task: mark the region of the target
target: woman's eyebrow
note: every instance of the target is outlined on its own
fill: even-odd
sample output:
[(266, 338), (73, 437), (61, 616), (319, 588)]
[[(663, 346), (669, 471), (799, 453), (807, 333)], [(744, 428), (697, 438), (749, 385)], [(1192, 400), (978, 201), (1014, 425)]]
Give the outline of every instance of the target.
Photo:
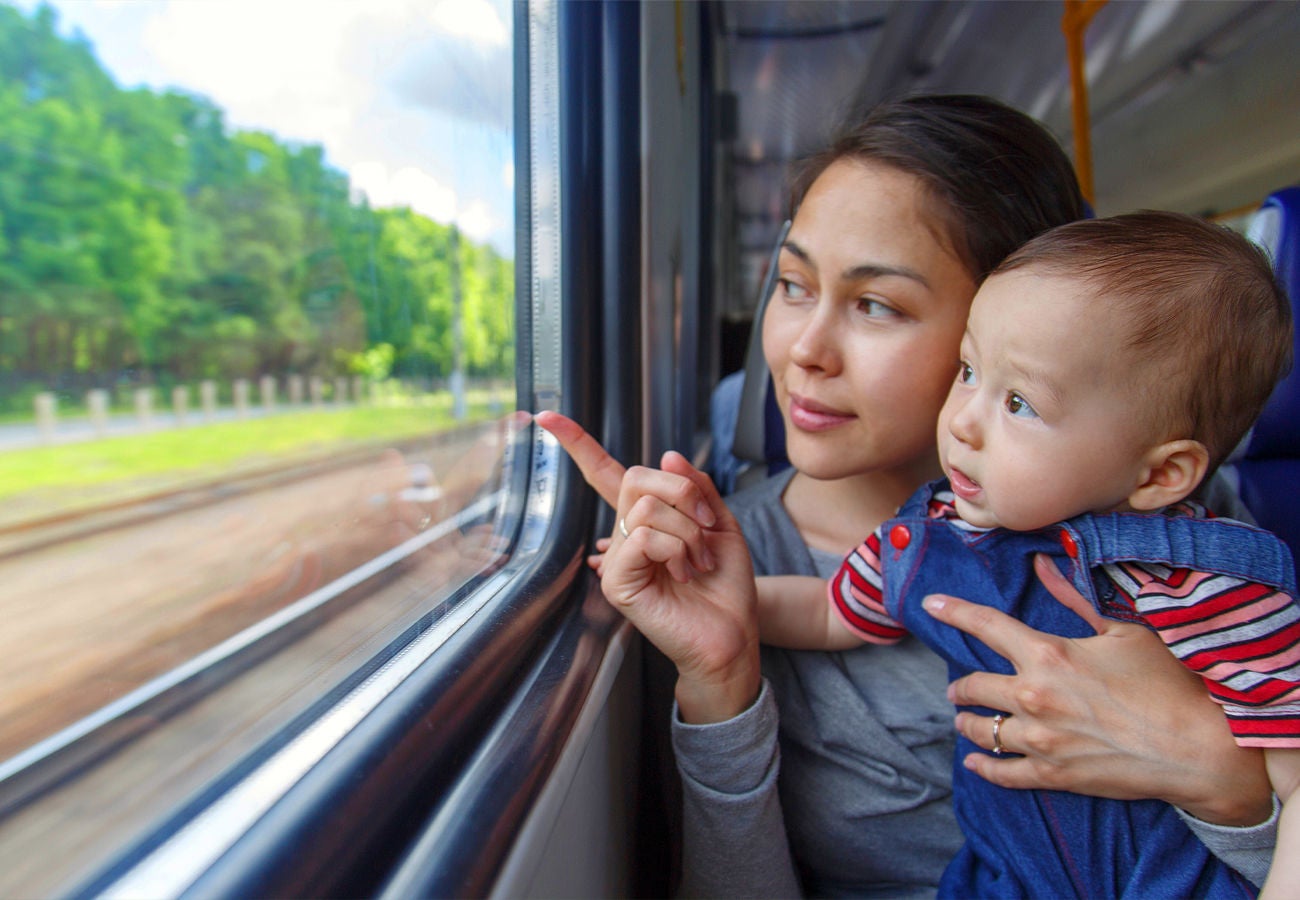
[(845, 280), (855, 280), (890, 276), (906, 278), (917, 282), (927, 289), (930, 287), (928, 280), (919, 272), (907, 267), (868, 263), (851, 267), (843, 272), (841, 277)]
[(795, 256), (806, 265), (815, 269), (817, 268), (810, 255), (794, 241), (787, 239), (782, 244), (783, 249)]
[[(917, 282), (928, 289), (930, 286), (928, 280), (919, 272), (908, 267), (887, 265), (875, 263), (863, 263), (846, 269), (841, 275), (842, 280), (856, 280), (888, 276), (903, 277)], [(783, 244), (783, 248), (801, 260), (804, 264), (816, 270), (817, 267), (810, 254), (795, 242), (787, 239)]]

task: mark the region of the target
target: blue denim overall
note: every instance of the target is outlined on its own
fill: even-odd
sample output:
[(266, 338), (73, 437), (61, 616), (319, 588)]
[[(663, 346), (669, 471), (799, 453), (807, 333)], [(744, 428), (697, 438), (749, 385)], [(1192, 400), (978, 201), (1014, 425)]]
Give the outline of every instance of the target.
[[(977, 670), (1014, 674), (1010, 663), (982, 643), (928, 616), (919, 603), (929, 593), (945, 593), (994, 606), (1036, 629), (1072, 638), (1094, 634), (1083, 620), (1051, 597), (1038, 581), (1032, 566), (1035, 553), (1046, 553), (1105, 616), (1137, 621), (1097, 566), (1113, 561), (1141, 560), (1234, 575), (1295, 592), (1293, 567), (1288, 549), (1270, 533), (1229, 521), (1130, 514), (1086, 515), (1038, 532), (1020, 533), (1000, 529), (971, 533), (925, 515), (932, 492), (947, 485), (941, 481), (920, 489), (884, 527), (881, 553), (887, 611), (948, 661), (951, 680)], [(1196, 838), (1168, 804), (1154, 800), (1116, 801), (1057, 791), (1003, 789), (964, 769), (960, 760), (979, 747), (958, 734), (953, 781), (954, 805), (966, 842), (947, 869), (938, 888), (940, 897), (1039, 898), (1094, 897), (1254, 897), (1255, 887), (1212, 855)]]

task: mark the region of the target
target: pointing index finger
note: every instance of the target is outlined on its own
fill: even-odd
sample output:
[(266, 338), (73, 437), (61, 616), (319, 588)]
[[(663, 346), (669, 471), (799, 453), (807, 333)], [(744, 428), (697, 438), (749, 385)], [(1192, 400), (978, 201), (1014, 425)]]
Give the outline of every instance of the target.
[(575, 462), (584, 478), (608, 504), (617, 508), (619, 493), (625, 471), (624, 466), (615, 459), (589, 434), (577, 423), (565, 416), (553, 411), (541, 411), (534, 417), (537, 424), (552, 434)]

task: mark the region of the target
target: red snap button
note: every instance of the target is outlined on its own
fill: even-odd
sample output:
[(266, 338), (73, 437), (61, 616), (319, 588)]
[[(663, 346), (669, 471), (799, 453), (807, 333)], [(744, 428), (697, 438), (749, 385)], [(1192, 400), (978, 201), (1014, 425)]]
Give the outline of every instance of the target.
[(1060, 541), (1067, 555), (1071, 558), (1078, 558), (1078, 547), (1076, 541), (1066, 529), (1062, 528), (1060, 534)]
[(900, 524), (893, 527), (890, 532), (889, 536), (889, 540), (892, 546), (898, 550), (902, 550), (906, 548), (910, 542), (910, 530), (905, 526)]

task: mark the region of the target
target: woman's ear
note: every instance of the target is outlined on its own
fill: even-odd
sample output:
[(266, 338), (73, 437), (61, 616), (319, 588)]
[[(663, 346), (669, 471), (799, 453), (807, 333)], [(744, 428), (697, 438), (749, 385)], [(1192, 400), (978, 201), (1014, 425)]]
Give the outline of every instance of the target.
[(1208, 469), (1209, 456), (1207, 448), (1199, 441), (1185, 439), (1163, 443), (1151, 449), (1145, 457), (1142, 481), (1129, 497), (1129, 505), (1136, 511), (1150, 511), (1178, 502), (1192, 493), (1205, 477)]

